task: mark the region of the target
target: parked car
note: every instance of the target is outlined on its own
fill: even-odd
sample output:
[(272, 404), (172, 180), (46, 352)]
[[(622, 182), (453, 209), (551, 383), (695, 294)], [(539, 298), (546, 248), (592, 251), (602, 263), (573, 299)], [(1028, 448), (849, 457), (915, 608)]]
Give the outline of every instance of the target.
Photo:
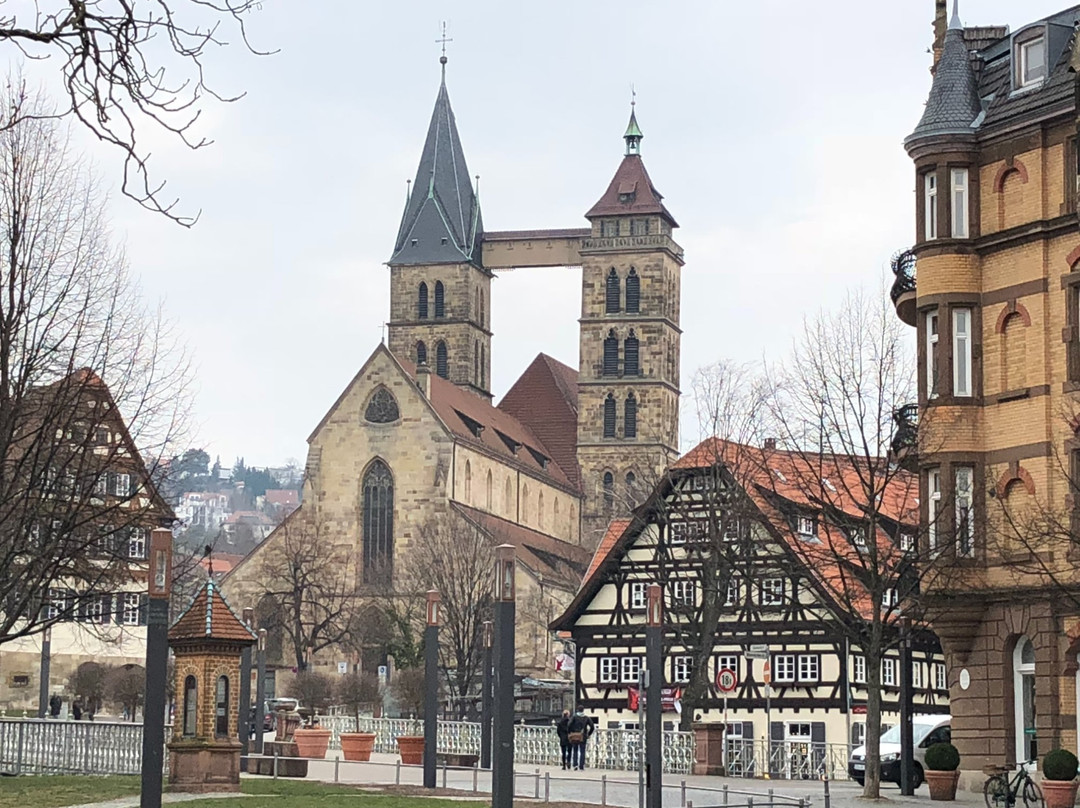
[[(913, 778), (914, 787), (918, 787), (924, 781), (925, 755), (926, 750), (931, 744), (951, 741), (950, 715), (914, 715), (913, 720), (914, 765)], [(880, 737), (881, 782), (900, 783), (900, 725), (893, 727)], [(849, 759), (848, 772), (850, 777), (863, 786), (865, 779), (865, 764), (866, 750), (864, 745), (854, 749)]]

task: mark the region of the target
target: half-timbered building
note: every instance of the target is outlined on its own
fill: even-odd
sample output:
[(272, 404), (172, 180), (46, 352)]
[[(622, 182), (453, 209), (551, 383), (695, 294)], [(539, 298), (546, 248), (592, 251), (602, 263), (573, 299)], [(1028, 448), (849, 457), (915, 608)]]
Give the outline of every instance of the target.
[[(664, 686), (676, 690), (689, 684), (695, 660), (706, 659), (708, 686), (693, 713), (694, 723), (718, 724), (726, 721), (729, 765), (738, 772), (738, 757), (749, 767), (762, 750), (801, 744), (807, 756), (824, 756), (827, 744), (861, 744), (865, 736), (867, 662), (842, 625), (853, 618), (833, 595), (841, 562), (822, 551), (813, 563), (804, 546), (827, 547), (826, 533), (843, 532), (859, 550), (859, 522), (852, 515), (827, 507), (796, 483), (798, 460), (771, 445), (756, 449), (709, 440), (676, 463), (631, 519), (614, 520), (597, 550), (583, 584), (569, 608), (551, 627), (571, 637), (576, 653), (576, 699), (603, 726), (635, 726), (637, 719), (633, 706), (645, 651), (644, 632), (647, 585), (656, 581), (664, 588)], [(938, 641), (929, 631), (912, 632), (914, 710), (923, 713), (948, 713), (947, 677)], [(900, 516), (915, 511), (917, 483), (904, 471), (897, 471), (883, 500), (897, 518), (881, 517), (878, 539), (904, 549), (915, 545), (912, 529)], [(901, 669), (898, 650), (890, 650), (882, 662), (883, 724), (898, 722)], [(898, 615), (905, 597), (891, 589), (880, 607), (890, 619)], [(734, 673), (735, 687), (726, 700), (715, 682), (721, 669)], [(673, 699), (665, 702), (665, 718), (672, 726), (679, 720)], [(832, 457), (827, 474), (842, 475), (849, 464)], [(724, 458), (732, 448), (741, 459), (737, 475)], [(841, 490), (842, 481), (822, 476), (818, 484)], [(857, 596), (858, 608), (870, 610), (872, 604)], [(911, 508), (902, 504), (911, 495)]]

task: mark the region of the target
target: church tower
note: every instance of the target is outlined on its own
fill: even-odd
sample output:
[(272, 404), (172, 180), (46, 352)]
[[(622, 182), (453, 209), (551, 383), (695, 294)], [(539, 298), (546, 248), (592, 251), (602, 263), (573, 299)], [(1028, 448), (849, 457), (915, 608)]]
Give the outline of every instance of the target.
[(490, 400), (490, 287), (492, 274), (481, 266), (481, 245), (483, 230), (478, 196), (468, 172), (446, 86), (445, 55), (441, 57), (442, 79), (416, 176), (408, 198), (391, 259), (391, 310), (389, 326), (389, 348), (397, 357), (418, 364), (427, 364), (433, 372), (483, 397)]
[(677, 225), (649, 177), (640, 154), (642, 135), (633, 110), (625, 136), (626, 154), (606, 192), (587, 214), (592, 230), (581, 246), (583, 286), (580, 331), (577, 451), (585, 500), (582, 530), (583, 543), (596, 545), (612, 517), (626, 515), (678, 457), (678, 418), (680, 350), (680, 293), (683, 252), (671, 235)]

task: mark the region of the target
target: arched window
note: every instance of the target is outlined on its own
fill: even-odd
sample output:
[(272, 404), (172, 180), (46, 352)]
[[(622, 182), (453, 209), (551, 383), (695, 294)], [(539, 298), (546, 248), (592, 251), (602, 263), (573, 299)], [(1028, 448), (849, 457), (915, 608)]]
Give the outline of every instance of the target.
[(639, 314), (640, 300), (640, 279), (636, 272), (636, 269), (631, 268), (626, 281), (626, 313)]
[(559, 499), (556, 497), (553, 504), (553, 522), (552, 526), (554, 530), (558, 530), (559, 526), (560, 512), (560, 506)]
[(540, 491), (538, 498), (537, 523), (539, 528), (544, 529), (544, 496), (542, 491)]
[(475, 308), (476, 312), (475, 317), (475, 321), (479, 324), (481, 316), (480, 291), (479, 287), (477, 287), (475, 295)]
[(486, 476), (485, 493), (485, 500), (486, 508), (489, 512), (493, 510), (493, 479), (491, 470), (489, 469)]
[(417, 366), (423, 365), (427, 365), (428, 360), (426, 344), (422, 341), (418, 341), (416, 345), (416, 362)]
[(189, 675), (185, 678), (182, 715), (183, 725), (182, 733), (184, 737), (194, 737), (197, 733), (197, 677)]
[(362, 488), (363, 504), (363, 562), (364, 582), (370, 583), (380, 580), (385, 580), (391, 564), (394, 544), (393, 531), (394, 486), (390, 469), (382, 460), (375, 459), (364, 476)]
[(469, 460), (466, 460), (464, 472), (464, 499), (467, 504), (471, 504), (472, 487), (471, 482), (471, 465)]
[(521, 517), (520, 521), (524, 523), (528, 521), (528, 500), (529, 492), (527, 484), (522, 486), (521, 507)]
[(484, 308), (485, 298), (482, 288), (479, 293), (480, 306), (479, 319), (479, 323), (482, 328), (485, 327), (486, 313)]
[(445, 379), (449, 379), (448, 364), (448, 359), (447, 348), (445, 342), (439, 341), (436, 346), (436, 371), (437, 375)]
[(627, 438), (636, 438), (636, 426), (637, 404), (634, 394), (630, 393), (625, 400), (624, 409), (624, 436)]
[(609, 514), (613, 510), (614, 502), (614, 478), (612, 472), (605, 472), (603, 476), (603, 504), (605, 514)]
[(513, 518), (515, 510), (514, 505), (513, 490), (511, 478), (508, 476), (505, 482), (504, 494), (505, 512), (507, 516)]
[(607, 314), (619, 313), (620, 309), (620, 281), (615, 269), (611, 268), (606, 280), (605, 310)]
[(624, 376), (635, 376), (639, 375), (639, 342), (635, 332), (632, 328), (624, 343)]
[(480, 347), (480, 387), (486, 389), (486, 372), (485, 349), (482, 344)]
[(604, 341), (603, 350), (603, 367), (602, 371), (604, 376), (618, 376), (618, 340), (613, 329), (608, 331), (608, 334)]
[(428, 288), (426, 282), (421, 282), (419, 286), (418, 297), (418, 319), (428, 319)]
[(434, 315), (437, 318), (445, 317), (444, 294), (444, 287), (442, 281), (436, 281), (434, 296), (434, 306), (435, 310)]
[(217, 681), (215, 699), (215, 736), (221, 738), (229, 737), (229, 678), (223, 675), (218, 677)]
[(635, 494), (636, 486), (636, 475), (631, 471), (625, 475), (625, 493), (627, 502), (633, 507), (636, 502)]
[(380, 424), (391, 423), (399, 419), (399, 411), (397, 403), (393, 396), (385, 386), (379, 386), (369, 400), (366, 408), (364, 417), (366, 421)]
[(613, 394), (609, 393), (604, 403), (603, 428), (603, 436), (606, 438), (614, 438), (616, 427), (616, 403)]
[(1037, 758), (1038, 754), (1036, 739), (1036, 700), (1035, 653), (1031, 640), (1022, 635), (1017, 642), (1013, 654), (1013, 691), (1015, 748), (1016, 760), (1022, 762)]

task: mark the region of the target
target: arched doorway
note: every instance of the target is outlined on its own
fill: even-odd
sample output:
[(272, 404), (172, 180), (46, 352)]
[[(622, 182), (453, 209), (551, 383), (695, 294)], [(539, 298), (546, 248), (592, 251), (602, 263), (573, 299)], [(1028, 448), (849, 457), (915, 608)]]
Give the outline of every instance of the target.
[(1036, 734), (1036, 721), (1035, 702), (1036, 688), (1034, 648), (1029, 638), (1023, 636), (1017, 641), (1013, 654), (1013, 688), (1015, 751), (1017, 764), (1021, 764), (1037, 758), (1038, 754)]

